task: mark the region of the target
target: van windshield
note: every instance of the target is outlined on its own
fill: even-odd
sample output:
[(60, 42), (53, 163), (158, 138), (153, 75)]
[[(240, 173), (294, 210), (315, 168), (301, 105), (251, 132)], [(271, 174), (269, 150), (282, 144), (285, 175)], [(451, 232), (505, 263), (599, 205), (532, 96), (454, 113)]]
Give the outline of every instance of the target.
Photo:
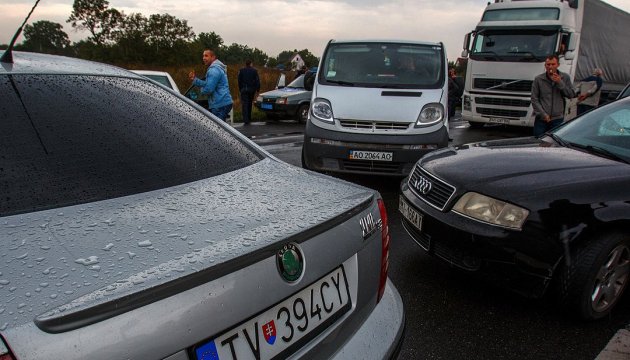
[(445, 70), (444, 55), (442, 46), (401, 43), (372, 42), (368, 43), (354, 43), (330, 44), (324, 56), (322, 71), (319, 72), (319, 82), (327, 85), (387, 88), (412, 89), (440, 88), (444, 84)]

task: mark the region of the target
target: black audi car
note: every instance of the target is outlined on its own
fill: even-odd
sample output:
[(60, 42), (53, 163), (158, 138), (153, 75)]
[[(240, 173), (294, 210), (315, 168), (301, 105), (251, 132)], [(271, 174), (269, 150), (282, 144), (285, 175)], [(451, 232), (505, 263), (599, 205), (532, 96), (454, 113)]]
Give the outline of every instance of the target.
[(554, 295), (563, 307), (586, 319), (598, 319), (608, 314), (618, 302), (629, 282), (630, 266), (630, 97), (596, 109), (538, 138), (532, 137), (490, 141), (437, 150), (420, 159), (410, 175), (402, 181), (399, 209), (403, 216), (404, 227), (418, 244), (431, 254), (463, 269), (480, 273), (504, 286), (530, 297), (541, 297), (547, 293)]

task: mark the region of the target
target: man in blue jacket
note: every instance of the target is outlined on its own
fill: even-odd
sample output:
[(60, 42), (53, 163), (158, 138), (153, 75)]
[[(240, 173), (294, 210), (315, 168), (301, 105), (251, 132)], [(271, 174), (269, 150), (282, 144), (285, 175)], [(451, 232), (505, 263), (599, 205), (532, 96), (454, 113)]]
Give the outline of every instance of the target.
[(202, 58), (204, 65), (208, 66), (205, 80), (198, 79), (193, 71), (188, 74), (193, 86), (197, 86), (201, 88), (201, 94), (208, 95), (208, 105), (210, 112), (222, 120), (225, 121), (233, 106), (233, 102), (230, 94), (228, 80), (226, 71), (226, 67), (222, 62), (218, 60), (216, 55), (213, 50), (205, 49)]

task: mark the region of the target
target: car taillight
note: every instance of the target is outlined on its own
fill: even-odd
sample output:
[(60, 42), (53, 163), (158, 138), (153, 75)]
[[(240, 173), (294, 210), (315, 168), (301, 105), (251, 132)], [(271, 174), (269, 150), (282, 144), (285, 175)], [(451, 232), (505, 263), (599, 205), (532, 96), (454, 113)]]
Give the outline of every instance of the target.
[(3, 339), (0, 336), (0, 360), (15, 360), (15, 358), (11, 353), (11, 352)]
[(378, 292), (377, 303), (380, 301), (384, 293), (385, 288), (387, 280), (388, 271), (389, 263), (389, 254), (390, 236), (389, 232), (387, 212), (384, 203), (382, 199), (378, 199), (377, 201), (380, 213), (382, 228), (381, 226), (382, 247), (381, 264), (379, 285)]

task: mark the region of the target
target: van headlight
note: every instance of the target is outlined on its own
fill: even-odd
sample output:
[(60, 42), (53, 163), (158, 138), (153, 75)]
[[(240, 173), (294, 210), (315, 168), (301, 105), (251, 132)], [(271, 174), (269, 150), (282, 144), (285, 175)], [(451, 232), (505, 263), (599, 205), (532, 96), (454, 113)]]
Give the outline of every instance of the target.
[(430, 103), (425, 105), (422, 109), (415, 125), (417, 127), (422, 127), (434, 124), (444, 120), (444, 107), (439, 103)]
[(325, 99), (317, 98), (311, 103), (311, 111), (313, 116), (319, 120), (325, 122), (330, 123), (334, 123), (334, 119), (333, 114), (332, 107), (329, 101)]
[(468, 192), (459, 199), (453, 208), (453, 211), (462, 215), (470, 217), (477, 220), (491, 224), (520, 230), (529, 213), (529, 211), (520, 207), (480, 194), (473, 192)]

